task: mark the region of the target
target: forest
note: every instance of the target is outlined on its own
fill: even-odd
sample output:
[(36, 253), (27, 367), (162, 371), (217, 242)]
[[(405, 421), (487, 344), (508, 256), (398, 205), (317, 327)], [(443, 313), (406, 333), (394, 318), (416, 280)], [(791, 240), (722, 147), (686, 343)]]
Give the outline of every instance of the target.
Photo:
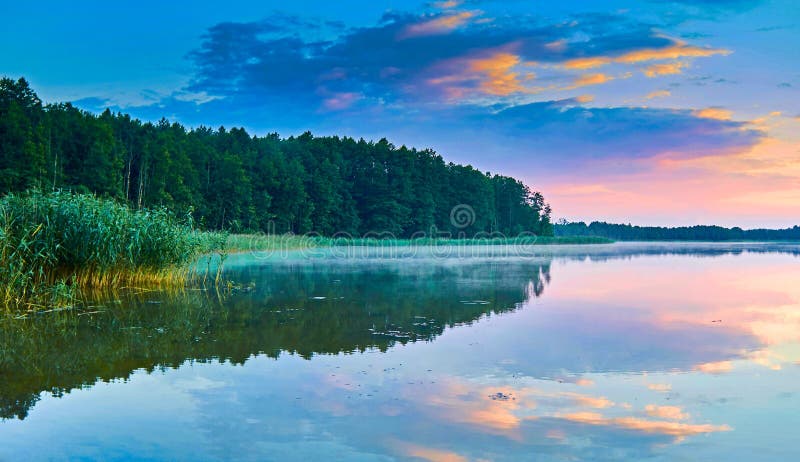
[[(409, 237), (422, 232), (472, 236), (479, 233), (500, 233), (511, 237), (523, 232), (552, 236), (551, 209), (542, 195), (516, 179), (448, 162), (433, 150), (398, 147), (383, 138), (377, 142), (338, 136), (315, 137), (310, 133), (283, 138), (276, 134), (255, 137), (241, 128), (186, 127), (164, 119), (154, 124), (108, 110), (98, 115), (79, 109), (68, 103), (44, 104), (24, 78), (18, 80), (0, 79), (0, 195), (30, 190), (90, 193), (141, 209), (162, 207), (179, 214), (191, 213), (194, 222), (203, 229), (235, 232), (346, 234), (360, 236), (370, 233), (389, 233), (397, 237)], [(467, 221), (456, 221), (450, 216), (455, 206), (469, 205)]]
[(556, 236), (566, 237), (575, 236), (588, 236), (599, 237), (622, 241), (664, 241), (668, 240), (685, 241), (795, 241), (800, 240), (800, 226), (783, 229), (756, 229), (744, 230), (738, 227), (730, 228), (715, 226), (660, 227), (648, 226), (637, 226), (629, 224), (615, 224), (595, 221), (588, 225), (583, 222), (573, 222), (561, 221), (554, 226), (554, 232)]

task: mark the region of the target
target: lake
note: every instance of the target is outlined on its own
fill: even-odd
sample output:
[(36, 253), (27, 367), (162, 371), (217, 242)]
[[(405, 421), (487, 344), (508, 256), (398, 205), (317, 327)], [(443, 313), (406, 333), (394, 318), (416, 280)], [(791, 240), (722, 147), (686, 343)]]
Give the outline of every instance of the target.
[(494, 461), (719, 460), (778, 461), (800, 460), (800, 246), (787, 244), (618, 243), (609, 245), (439, 249), (333, 249), (275, 255), (245, 254), (229, 257), (225, 274), (232, 290), (168, 292), (126, 290), (79, 312), (56, 312), (0, 322), (0, 460), (215, 460)]

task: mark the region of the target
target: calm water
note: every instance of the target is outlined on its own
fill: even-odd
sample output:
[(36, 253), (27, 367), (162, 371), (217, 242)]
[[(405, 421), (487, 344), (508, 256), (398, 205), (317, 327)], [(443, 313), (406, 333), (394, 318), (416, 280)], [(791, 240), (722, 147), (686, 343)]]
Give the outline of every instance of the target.
[(343, 460), (376, 461), (553, 460), (800, 461), (800, 246), (752, 244), (617, 244), (598, 246), (546, 247), (522, 257), (498, 255), (496, 250), (447, 257), (424, 250), (398, 259), (372, 248), (346, 258), (337, 255), (237, 256), (228, 264), (228, 277), (242, 288), (222, 295), (192, 290), (183, 294), (125, 293), (82, 314), (52, 313), (29, 320), (0, 321), (0, 460)]

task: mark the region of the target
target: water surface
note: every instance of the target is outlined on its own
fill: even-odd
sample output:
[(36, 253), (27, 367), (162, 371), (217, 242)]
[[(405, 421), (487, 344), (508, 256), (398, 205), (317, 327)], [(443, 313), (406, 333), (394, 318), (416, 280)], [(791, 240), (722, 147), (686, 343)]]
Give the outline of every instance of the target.
[(479, 460), (800, 460), (796, 436), (800, 415), (800, 246), (785, 244), (616, 244), (612, 245), (538, 247), (523, 253), (495, 248), (443, 253), (441, 249), (317, 251), (312, 255), (239, 255), (228, 261), (226, 277), (238, 287), (230, 292), (189, 291), (178, 293), (126, 291), (81, 312), (62, 312), (0, 322), (0, 460), (413, 460), (446, 461)]

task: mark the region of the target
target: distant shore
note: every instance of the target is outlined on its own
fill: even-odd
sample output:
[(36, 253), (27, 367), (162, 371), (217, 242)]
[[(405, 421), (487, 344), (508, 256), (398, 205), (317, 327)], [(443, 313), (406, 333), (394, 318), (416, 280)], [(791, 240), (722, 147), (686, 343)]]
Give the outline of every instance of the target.
[(399, 247), (422, 246), (471, 246), (504, 245), (566, 245), (589, 244), (608, 244), (616, 242), (610, 239), (599, 237), (569, 236), (561, 237), (524, 235), (519, 237), (455, 238), (437, 238), (425, 237), (414, 239), (404, 239), (369, 237), (359, 238), (341, 237), (304, 236), (287, 234), (281, 235), (251, 234), (232, 234), (228, 236), (225, 250), (229, 252), (269, 251), (348, 246), (357, 247)]

